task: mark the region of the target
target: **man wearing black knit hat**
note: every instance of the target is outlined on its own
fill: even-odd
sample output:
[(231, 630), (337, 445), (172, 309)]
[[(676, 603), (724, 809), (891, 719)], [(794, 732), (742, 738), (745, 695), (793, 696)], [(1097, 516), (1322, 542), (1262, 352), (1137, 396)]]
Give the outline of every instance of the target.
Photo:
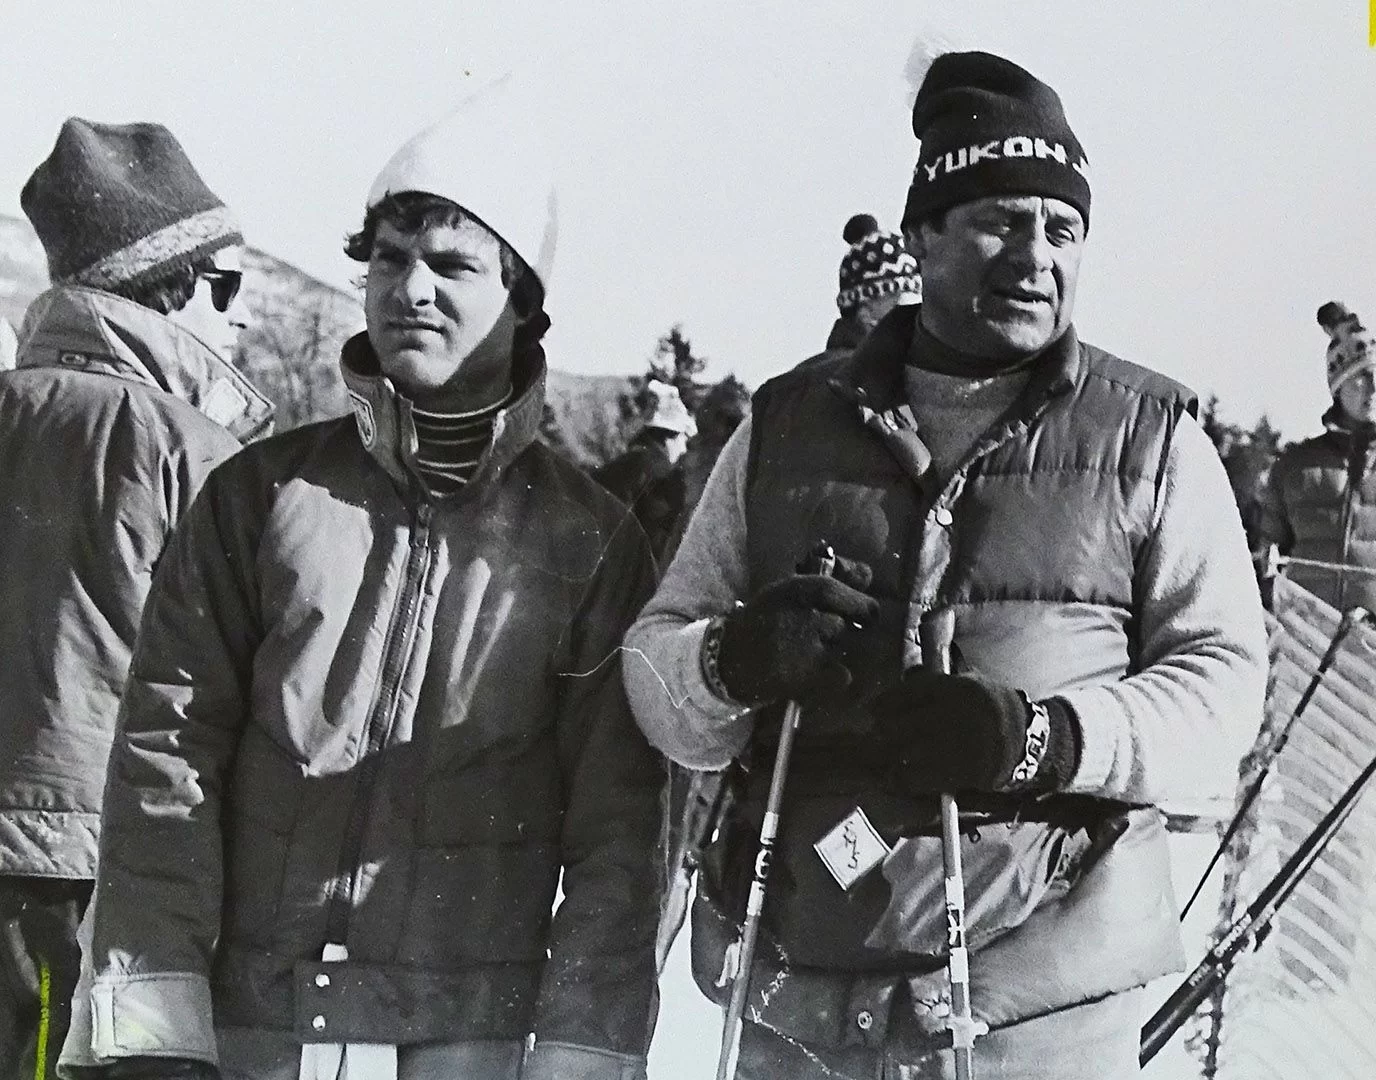
[[(640, 722), (654, 744), (686, 767), (734, 771), (735, 805), (704, 855), (694, 922), (695, 973), (704, 992), (722, 999), (736, 974), (730, 948), (744, 907), (784, 701), (804, 706), (785, 793), (740, 1050), (740, 1077), (948, 1077), (953, 1063), (938, 795), (955, 792), (960, 809), (974, 1023), (974, 1070), (981, 1080), (1101, 1080), (1136, 1074), (1143, 984), (1183, 966), (1159, 802), (1226, 791), (1262, 709), (1266, 659), (1260, 603), (1227, 479), (1183, 386), (1078, 341), (1071, 316), (1090, 208), (1089, 166), (1054, 91), (1014, 63), (982, 52), (937, 57), (916, 97), (913, 121), (921, 145), (902, 222), (922, 279), (922, 305), (895, 307), (854, 351), (767, 382), (721, 458), (659, 590), (627, 637), (626, 682)], [(798, 572), (801, 558), (822, 541), (839, 555), (833, 577)], [(944, 674), (926, 632), (953, 623), (954, 674)]]
[(0, 379), (0, 568), (0, 743), (0, 991), (0, 1076), (53, 1077), (80, 959), (74, 932), (93, 888), (107, 762), (140, 615), (164, 544), (210, 470), (270, 423), (271, 405), (235, 368), (228, 357), (247, 313), (237, 296), (243, 235), (228, 208), (204, 183), (171, 133), (159, 123), (106, 124), (71, 118), (21, 191), (21, 203), (45, 250), (52, 284), (26, 310), (14, 369)]

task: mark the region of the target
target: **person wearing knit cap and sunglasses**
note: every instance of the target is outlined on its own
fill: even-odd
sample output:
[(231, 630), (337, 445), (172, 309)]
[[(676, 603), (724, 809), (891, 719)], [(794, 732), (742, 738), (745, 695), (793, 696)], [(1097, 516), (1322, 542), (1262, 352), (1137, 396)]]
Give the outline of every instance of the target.
[(1376, 574), (1361, 572), (1376, 570), (1376, 337), (1355, 313), (1339, 302), (1330, 301), (1318, 308), (1318, 321), (1329, 337), (1326, 358), (1327, 383), (1333, 402), (1322, 418), (1325, 432), (1286, 448), (1273, 464), (1259, 498), (1255, 544), (1262, 555), (1273, 546), (1279, 554), (1326, 564), (1322, 566), (1296, 564), (1285, 571), (1290, 578), (1342, 612), (1357, 606), (1376, 612)]
[(654, 856), (664, 767), (633, 722), (619, 677), (619, 639), (654, 585), (654, 561), (636, 519), (594, 480), (538, 442), (546, 373), (542, 341), (557, 221), (551, 161), (533, 126), (538, 106), (507, 80), (406, 142), (377, 175), (346, 253), (366, 263), (365, 330), (344, 345), (340, 362), (353, 413), (258, 442), (213, 472), (164, 556), (144, 617), (111, 764), (90, 950), (62, 1063), (75, 1077), (327, 1080), (632, 1080), (643, 1075), (655, 1008), (654, 938), (659, 886)]
[(6, 932), (0, 940), (0, 1076), (52, 1077), (67, 1024), (68, 1006), (79, 966), (75, 929), (93, 886), (107, 760), (141, 611), (163, 546), (211, 468), (267, 427), (272, 407), (239, 373), (228, 358), (246, 311), (236, 299), (242, 234), (232, 214), (202, 180), (169, 130), (156, 123), (105, 124), (72, 117), (62, 125), (52, 151), (27, 180), (19, 199), (45, 250), (52, 286), (29, 305), (22, 325), (13, 369), (0, 378), (0, 567), (0, 743), (0, 917)]
[[(701, 859), (693, 921), (695, 977), (706, 994), (724, 1002), (737, 976), (750, 979), (737, 1077), (950, 1077), (954, 1065), (939, 795), (957, 795), (965, 890), (974, 1074), (982, 1080), (1104, 1080), (1137, 1074), (1145, 983), (1184, 966), (1160, 802), (1231, 791), (1237, 761), (1260, 720), (1267, 668), (1262, 613), (1241, 524), (1222, 464), (1195, 417), (1195, 396), (1173, 381), (1079, 341), (1071, 319), (1090, 212), (1090, 167), (1054, 90), (1008, 59), (973, 51), (937, 57), (917, 93), (912, 124), (920, 145), (901, 223), (922, 281), (922, 304), (895, 306), (856, 349), (779, 375), (755, 393), (751, 414), (725, 448), (658, 591), (626, 638), (625, 680), (638, 719), (653, 743), (680, 765), (734, 775), (731, 808)], [(734, 947), (752, 873), (785, 701), (801, 704), (753, 968), (738, 976)], [(803, 557), (825, 543), (836, 556), (831, 575), (809, 572)]]
[(919, 302), (921, 289), (916, 262), (907, 250), (904, 237), (899, 233), (881, 230), (876, 219), (871, 214), (856, 214), (849, 219), (843, 229), (843, 239), (850, 245), (839, 267), (839, 288), (836, 301), (840, 313), (829, 334), (826, 344), (826, 350), (854, 348), (891, 308), (898, 304)]

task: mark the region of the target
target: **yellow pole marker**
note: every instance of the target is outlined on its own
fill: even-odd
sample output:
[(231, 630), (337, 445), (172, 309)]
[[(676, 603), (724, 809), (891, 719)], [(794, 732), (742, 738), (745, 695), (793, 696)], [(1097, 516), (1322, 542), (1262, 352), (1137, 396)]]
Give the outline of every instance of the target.
[(39, 959), (39, 1017), (35, 1051), (35, 1061), (34, 1076), (35, 1080), (46, 1080), (47, 1072), (47, 1045), (50, 1033), (51, 1011), (51, 972), (46, 959)]

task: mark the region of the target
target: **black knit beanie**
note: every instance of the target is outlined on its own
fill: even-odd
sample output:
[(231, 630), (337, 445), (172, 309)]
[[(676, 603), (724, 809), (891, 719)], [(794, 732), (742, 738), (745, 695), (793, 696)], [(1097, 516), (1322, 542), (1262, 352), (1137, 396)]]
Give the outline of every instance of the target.
[(903, 216), (903, 228), (913, 227), (928, 216), (957, 204), (992, 195), (1039, 195), (1058, 198), (1078, 208), (1088, 227), (1090, 204), (1088, 164), (1082, 148), (1068, 125), (1057, 93), (1021, 67), (1001, 57), (982, 52), (946, 53), (934, 59), (917, 93), (913, 113), (913, 129), (921, 144)]
[(121, 284), (152, 280), (221, 248), (244, 243), (239, 227), (222, 201), (209, 190), (169, 130), (157, 123), (108, 125), (71, 117), (63, 124), (51, 155), (35, 169), (21, 191), (21, 204), (46, 251), (52, 282), (108, 289)]

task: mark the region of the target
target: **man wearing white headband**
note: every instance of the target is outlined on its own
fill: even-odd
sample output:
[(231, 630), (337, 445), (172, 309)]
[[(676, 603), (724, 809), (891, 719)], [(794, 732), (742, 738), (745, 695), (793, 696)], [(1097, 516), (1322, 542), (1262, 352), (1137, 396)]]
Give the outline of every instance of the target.
[(626, 1080), (641, 1076), (654, 1013), (655, 847), (662, 766), (634, 725), (621, 688), (617, 643), (653, 585), (653, 562), (641, 529), (609, 494), (535, 440), (544, 400), (544, 303), (555, 237), (553, 188), (526, 113), (499, 87), (404, 145), (380, 173), (347, 253), (367, 262), (366, 331), (345, 344), (341, 365), (354, 413), (263, 442), (215, 472), (165, 558), (148, 607), (112, 761), (84, 1023), (67, 1044), (68, 1065), (104, 1066), (105, 1077), (230, 1077), (240, 1080), (480, 1080), (550, 1077)]

